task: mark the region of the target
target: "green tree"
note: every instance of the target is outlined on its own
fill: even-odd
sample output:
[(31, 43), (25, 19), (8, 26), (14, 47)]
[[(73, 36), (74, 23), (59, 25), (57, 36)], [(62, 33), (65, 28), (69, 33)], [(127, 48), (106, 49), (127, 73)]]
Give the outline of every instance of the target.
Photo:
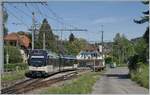
[[(134, 18), (134, 22), (138, 24), (142, 24), (148, 22), (149, 22), (149, 10), (145, 10), (147, 11), (142, 12), (144, 16), (142, 16), (140, 20), (135, 20)], [(145, 34), (144, 32), (143, 38), (147, 41), (145, 42), (149, 43), (149, 25), (146, 29)], [(146, 1), (142, 1), (143, 4), (147, 6), (149, 6), (149, 1), (147, 0)]]
[(54, 35), (50, 26), (47, 20), (48, 19), (44, 19), (40, 28), (38, 36), (38, 39), (35, 43), (35, 48), (42, 49), (43, 47), (43, 35), (45, 32), (45, 39), (46, 45), (46, 49), (49, 49), (53, 51), (56, 51), (57, 47), (56, 49), (56, 44), (55, 35)]
[(9, 56), (9, 63), (21, 63), (23, 60), (22, 56), (18, 48), (17, 48), (13, 46), (5, 46), (4, 49), (4, 63), (6, 63), (6, 54), (10, 55)]
[(71, 33), (69, 37), (69, 42), (71, 42), (75, 40), (75, 37), (73, 33)]
[[(149, 10), (147, 10), (143, 12), (144, 16), (142, 16), (140, 20), (135, 20), (134, 18), (134, 22), (140, 24), (142, 24), (146, 22), (149, 22)], [(142, 1), (143, 4), (148, 6), (149, 5), (149, 1)]]
[(117, 33), (114, 39), (113, 48), (113, 53), (112, 51), (113, 55), (112, 53), (113, 57), (113, 61), (115, 61), (119, 64), (123, 63), (127, 63), (129, 57), (134, 55), (134, 48), (132, 43), (123, 35), (122, 36), (118, 33)]
[[(145, 56), (145, 58), (148, 58), (146, 59), (145, 60), (146, 63), (146, 60), (149, 59), (149, 25), (146, 29), (146, 30), (143, 36), (144, 40), (146, 41), (143, 41), (143, 39), (139, 40), (143, 42), (142, 44), (144, 44), (144, 46), (143, 45), (144, 49), (142, 48), (139, 48), (137, 51), (138, 45), (136, 45), (135, 49), (136, 47), (136, 52), (141, 52), (137, 54), (139, 55), (143, 56), (141, 55)], [(147, 10), (143, 12), (144, 17), (143, 15), (142, 18), (139, 20), (134, 20), (134, 22), (138, 24), (142, 24), (148, 22), (149, 22), (149, 10)], [(149, 1), (147, 0), (141, 2), (146, 6), (147, 6), (149, 5)], [(136, 44), (139, 44), (140, 47), (141, 43), (140, 45), (141, 42), (140, 42)], [(148, 47), (144, 47), (146, 45)], [(146, 55), (143, 55), (144, 54)]]
[(81, 39), (77, 38), (73, 41), (71, 42), (73, 43), (69, 43), (69, 42), (65, 44), (65, 47), (67, 52), (66, 53), (70, 55), (77, 55), (81, 50), (85, 49), (85, 48), (87, 45), (87, 41), (83, 39), (79, 38)]
[(8, 18), (8, 14), (6, 10), (4, 10), (3, 13), (4, 17), (3, 15), (4, 26), (4, 30), (3, 28), (4, 34), (4, 36), (8, 34), (8, 27), (7, 29), (6, 25)]
[(145, 63), (147, 60), (146, 61), (147, 57), (146, 59), (147, 53), (146, 55), (147, 49), (147, 45), (146, 41), (142, 38), (137, 42), (136, 41), (134, 48), (137, 56), (138, 55), (139, 56), (138, 61)]

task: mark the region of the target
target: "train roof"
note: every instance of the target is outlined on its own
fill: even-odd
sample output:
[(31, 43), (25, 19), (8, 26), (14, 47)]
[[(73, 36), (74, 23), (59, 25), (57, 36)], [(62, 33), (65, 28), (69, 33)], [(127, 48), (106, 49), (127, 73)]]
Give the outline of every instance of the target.
[(70, 60), (68, 59), (72, 60), (76, 60), (76, 56), (68, 55), (63, 55), (62, 58), (66, 59)]
[(58, 54), (55, 53), (51, 51), (48, 51), (48, 56), (51, 58), (59, 58)]

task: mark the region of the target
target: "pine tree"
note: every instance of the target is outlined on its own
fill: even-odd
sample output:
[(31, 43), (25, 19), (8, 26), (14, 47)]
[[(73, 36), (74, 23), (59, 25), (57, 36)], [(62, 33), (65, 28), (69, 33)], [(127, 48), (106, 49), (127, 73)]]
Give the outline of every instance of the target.
[(72, 32), (69, 37), (69, 42), (73, 42), (75, 39), (74, 34)]
[[(135, 20), (134, 18), (134, 22), (138, 24), (142, 24), (146, 22), (149, 22), (149, 10), (145, 10), (147, 11), (141, 12), (144, 14), (143, 18), (142, 16), (140, 20)], [(143, 1), (141, 2), (145, 5), (149, 5), (149, 1)]]
[(38, 39), (36, 43), (35, 48), (42, 49), (43, 47), (43, 33), (45, 33), (45, 40), (46, 46), (45, 44), (46, 49), (51, 49), (49, 50), (55, 51), (56, 47), (55, 42), (55, 37), (52, 31), (51, 27), (48, 22), (47, 19), (44, 19), (40, 28), (38, 36)]
[[(146, 29), (145, 34), (144, 32), (143, 37), (147, 45), (147, 49), (146, 47), (145, 51), (142, 51), (144, 52), (138, 55), (141, 55), (145, 54), (144, 57), (145, 55), (148, 60), (149, 58), (149, 25)], [(138, 24), (142, 24), (148, 22), (149, 24), (149, 10), (143, 12), (144, 16), (139, 20), (134, 20), (134, 22)], [(149, 5), (149, 1), (143, 1), (141, 2), (145, 5)], [(146, 60), (145, 59), (145, 61), (146, 61)]]
[(8, 18), (8, 14), (6, 10), (4, 10), (3, 14), (4, 14), (3, 18), (4, 22), (4, 26), (3, 30), (4, 32), (4, 36), (8, 34), (8, 27), (7, 29), (6, 25)]

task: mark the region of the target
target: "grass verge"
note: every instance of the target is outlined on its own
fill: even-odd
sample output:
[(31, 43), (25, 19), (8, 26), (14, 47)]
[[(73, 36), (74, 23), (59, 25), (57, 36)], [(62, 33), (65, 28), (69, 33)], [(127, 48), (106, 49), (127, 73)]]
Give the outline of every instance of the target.
[(91, 93), (92, 89), (93, 86), (96, 81), (99, 77), (100, 76), (100, 72), (90, 72), (88, 73), (87, 73), (78, 77), (77, 79), (72, 80), (72, 82), (68, 84), (64, 84), (63, 86), (57, 87), (51, 87), (47, 89), (48, 90), (41, 93), (42, 94), (84, 94)]
[(142, 86), (146, 88), (149, 88), (149, 66), (147, 63), (146, 65), (142, 65), (140, 68), (140, 71), (138, 72), (132, 71), (131, 74), (131, 79), (136, 82)]
[(25, 78), (25, 74), (24, 76), (25, 72), (25, 70), (20, 70), (22, 71), (8, 73), (3, 75), (1, 78), (2, 81), (15, 81), (16, 80)]

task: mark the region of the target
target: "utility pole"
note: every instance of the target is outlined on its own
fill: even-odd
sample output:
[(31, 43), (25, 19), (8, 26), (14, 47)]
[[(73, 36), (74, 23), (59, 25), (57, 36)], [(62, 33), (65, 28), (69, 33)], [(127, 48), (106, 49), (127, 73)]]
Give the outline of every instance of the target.
[(35, 15), (33, 11), (32, 14), (32, 51), (34, 48), (34, 40), (35, 28)]
[(95, 71), (95, 58), (93, 59), (94, 61), (94, 73)]
[(1, 66), (0, 64), (1, 70), (1, 75), (4, 71), (4, 67), (3, 69), (4, 65), (4, 58), (3, 54), (4, 56), (3, 47), (3, 35), (4, 31), (2, 30), (4, 30), (4, 26), (3, 15), (3, 3), (4, 2), (0, 1), (0, 54), (1, 54), (0, 58), (0, 62)]
[(102, 65), (104, 61), (104, 57), (103, 56), (104, 56), (104, 52), (103, 47), (104, 47), (103, 40), (103, 31), (104, 33), (103, 29), (103, 25), (101, 25), (101, 34), (102, 32), (101, 39), (102, 49)]
[(45, 43), (45, 32), (44, 30), (43, 37), (43, 50), (47, 49), (46, 48)]
[(12, 3), (10, 4), (15, 3), (25, 3), (23, 4), (28, 3), (47, 3), (47, 1), (46, 0), (40, 1), (39, 0), (35, 1), (25, 0), (20, 1), (16, 0), (11, 1), (9, 0), (0, 0), (0, 54), (2, 54), (0, 57), (0, 63), (1, 71), (0, 69), (1, 73), (1, 75), (4, 71), (4, 58), (3, 53), (4, 55), (4, 49), (3, 51), (4, 47), (2, 46), (4, 46), (3, 42), (3, 38), (4, 30), (3, 32), (4, 28), (3, 14), (4, 3), (8, 3), (6, 4)]

